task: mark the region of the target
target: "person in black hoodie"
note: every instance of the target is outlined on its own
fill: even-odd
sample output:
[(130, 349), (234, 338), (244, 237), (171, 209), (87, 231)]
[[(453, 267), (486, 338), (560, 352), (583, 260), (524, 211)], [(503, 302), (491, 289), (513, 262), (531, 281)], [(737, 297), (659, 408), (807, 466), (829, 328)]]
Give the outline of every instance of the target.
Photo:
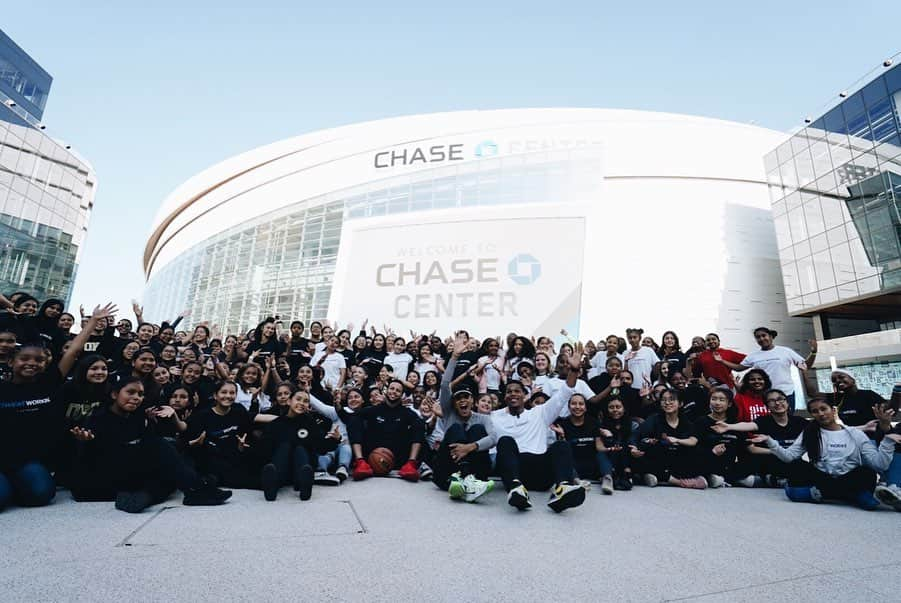
[(59, 326), (59, 318), (64, 310), (64, 301), (56, 298), (52, 298), (45, 301), (40, 307), (37, 314), (34, 319), (34, 327), (39, 337), (45, 342), (45, 346), (52, 351), (54, 357), (59, 357), (61, 353), (62, 347), (67, 340), (64, 332)]
[(26, 343), (14, 352), (11, 365), (12, 379), (0, 383), (0, 510), (14, 500), (24, 506), (43, 506), (49, 504), (55, 494), (55, 484), (48, 467), (59, 441), (60, 434), (64, 433), (61, 387), (95, 325), (113, 312), (115, 307), (110, 304), (102, 308), (96, 307), (84, 330), (75, 338), (57, 365), (47, 365), (45, 350), (40, 342)]
[(317, 413), (311, 411), (309, 395), (303, 391), (296, 391), (290, 399), (287, 414), (273, 417), (264, 428), (262, 446), (271, 456), (271, 461), (263, 466), (261, 476), (262, 487), (266, 501), (274, 501), (281, 486), (291, 482), (299, 492), (300, 500), (310, 500), (314, 478), (312, 465), (320, 455), (328, 453), (336, 448), (342, 436), (336, 425), (332, 430), (332, 421)]
[[(151, 430), (147, 417), (139, 410), (143, 401), (143, 386), (139, 378), (129, 376), (119, 378), (111, 388), (110, 394), (112, 403), (99, 408), (91, 415), (84, 428), (76, 427), (70, 431), (83, 446), (76, 460), (71, 487), (73, 498), (78, 501), (94, 501), (115, 500), (115, 508), (126, 512), (137, 513), (168, 498), (177, 486), (184, 492), (183, 505), (221, 505), (231, 496), (231, 492), (216, 488), (211, 481), (202, 479), (184, 462), (173, 446)], [(175, 410), (166, 407), (171, 414)]]

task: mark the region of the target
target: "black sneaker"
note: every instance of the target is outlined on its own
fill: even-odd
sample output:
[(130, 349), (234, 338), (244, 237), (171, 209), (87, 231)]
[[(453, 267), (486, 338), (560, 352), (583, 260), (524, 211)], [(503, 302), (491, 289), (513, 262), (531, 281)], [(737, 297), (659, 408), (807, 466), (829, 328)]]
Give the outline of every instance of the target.
[(115, 501), (115, 508), (122, 511), (130, 513), (139, 513), (143, 511), (153, 504), (153, 500), (151, 494), (145, 491), (133, 491), (131, 492), (121, 492), (117, 494)]
[(547, 504), (553, 510), (558, 513), (562, 512), (563, 510), (581, 505), (585, 499), (585, 490), (579, 485), (563, 483), (555, 487)]
[(265, 501), (275, 501), (277, 496), (280, 485), (276, 465), (269, 463), (264, 465), (261, 472), (261, 484), (264, 495)]
[(195, 489), (186, 491), (183, 498), (183, 505), (190, 506), (213, 506), (222, 504), (232, 496), (232, 491), (220, 489), (214, 486), (205, 484)]
[(508, 504), (516, 508), (521, 511), (525, 510), (531, 507), (528, 492), (522, 484), (520, 484), (509, 491), (507, 499)]
[(305, 465), (298, 470), (296, 477), (296, 487), (299, 492), (300, 500), (308, 500), (311, 498), (314, 474), (312, 467), (309, 465)]
[(630, 476), (626, 475), (621, 478), (621, 489), (624, 491), (629, 491), (633, 488), (633, 484)]

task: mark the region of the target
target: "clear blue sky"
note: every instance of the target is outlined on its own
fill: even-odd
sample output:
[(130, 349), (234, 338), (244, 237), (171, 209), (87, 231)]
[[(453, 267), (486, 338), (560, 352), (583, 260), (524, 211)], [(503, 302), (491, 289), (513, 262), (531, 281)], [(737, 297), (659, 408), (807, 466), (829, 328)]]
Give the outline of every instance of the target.
[(141, 258), (150, 223), (162, 198), (191, 175), (224, 158), (279, 139), (322, 128), (396, 115), (463, 109), (553, 106), (630, 108), (685, 113), (746, 122), (788, 131), (846, 86), (899, 50), (893, 11), (886, 2), (626, 2), (422, 2), (297, 2), (184, 0), (148, 2), (4, 2), (0, 27), (55, 77), (45, 116), (49, 134), (65, 139), (94, 164), (100, 186), (72, 302), (74, 306), (112, 299), (122, 305), (143, 292)]

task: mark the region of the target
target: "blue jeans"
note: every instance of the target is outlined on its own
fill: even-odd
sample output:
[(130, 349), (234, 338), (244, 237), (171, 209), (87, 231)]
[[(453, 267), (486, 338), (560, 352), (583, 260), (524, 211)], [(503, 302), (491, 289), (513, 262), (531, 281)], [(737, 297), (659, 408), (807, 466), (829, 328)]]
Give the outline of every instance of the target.
[(318, 471), (328, 471), (331, 466), (343, 466), (349, 469), (352, 459), (352, 449), (347, 443), (339, 445), (336, 449), (318, 457)]
[(49, 472), (42, 464), (35, 462), (29, 462), (19, 468), (0, 474), (0, 511), (14, 501), (21, 506), (35, 507), (48, 505), (55, 496), (55, 483)]
[(887, 484), (893, 484), (901, 487), (901, 453), (896, 451), (893, 456), (893, 459), (889, 467), (884, 474), (884, 478)]

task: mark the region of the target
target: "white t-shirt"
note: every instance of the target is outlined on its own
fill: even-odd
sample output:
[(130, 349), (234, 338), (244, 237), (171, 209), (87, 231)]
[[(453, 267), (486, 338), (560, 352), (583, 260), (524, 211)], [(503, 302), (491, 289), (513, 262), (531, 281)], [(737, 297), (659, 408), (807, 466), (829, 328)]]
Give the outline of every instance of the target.
[(321, 366), (324, 372), (324, 376), (322, 382), (323, 387), (330, 386), (333, 388), (337, 388), (341, 375), (341, 369), (346, 369), (346, 362), (344, 357), (341, 353), (337, 351), (326, 356), (327, 350), (320, 350), (315, 353), (311, 360), (310, 365), (315, 366), (319, 363), (320, 359), (325, 358)]
[(792, 349), (782, 346), (775, 346), (769, 350), (760, 350), (747, 355), (740, 364), (750, 369), (755, 368), (763, 370), (770, 378), (773, 388), (782, 390), (787, 395), (794, 393), (794, 383), (792, 377), (792, 366), (800, 365), (806, 368), (803, 358)]
[(559, 415), (562, 407), (566, 405), (573, 391), (564, 385), (555, 395), (544, 404), (525, 410), (518, 416), (511, 415), (506, 408), (494, 411), (490, 414), (497, 438), (508, 436), (513, 437), (521, 453), (543, 454), (547, 451), (548, 443), (548, 427)]
[[(606, 373), (606, 363), (608, 359), (606, 348), (597, 352), (592, 358), (590, 362), (591, 367), (588, 372), (588, 380), (602, 373)], [(621, 366), (624, 366), (623, 355), (618, 353), (614, 355), (620, 360)]]
[(437, 365), (433, 363), (427, 362), (416, 362), (413, 367), (415, 371), (419, 373), (422, 382), (426, 372), (431, 371), (438, 373), (440, 378), (441, 373), (438, 369)]
[(413, 359), (411, 355), (405, 352), (398, 354), (392, 352), (387, 354), (384, 360), (384, 364), (392, 367), (393, 371), (393, 378), (404, 381), (406, 378), (409, 370), (409, 366)]
[[(235, 401), (243, 406), (245, 409), (249, 410), (251, 405), (253, 396), (249, 393), (245, 392), (240, 386), (237, 389), (237, 393)], [(268, 410), (271, 406), (270, 400), (267, 394), (259, 391), (257, 398), (260, 411)]]
[(655, 352), (650, 347), (642, 346), (636, 351), (629, 350), (624, 354), (625, 364), (624, 368), (628, 369), (633, 375), (633, 380), (632, 389), (640, 389), (646, 386), (650, 386), (652, 381), (651, 376), (654, 365), (660, 361)]

